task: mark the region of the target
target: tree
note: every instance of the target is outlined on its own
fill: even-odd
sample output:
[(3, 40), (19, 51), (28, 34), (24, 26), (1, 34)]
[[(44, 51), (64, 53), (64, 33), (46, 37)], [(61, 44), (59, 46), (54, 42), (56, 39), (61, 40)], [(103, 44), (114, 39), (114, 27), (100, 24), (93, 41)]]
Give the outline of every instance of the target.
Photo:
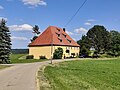
[(109, 54), (113, 55), (114, 56), (120, 56), (120, 33), (114, 30), (110, 31), (110, 38), (111, 42), (110, 43), (110, 47)]
[(34, 33), (39, 34), (40, 34), (38, 25), (35, 25), (33, 28)]
[(3, 18), (0, 23), (0, 58), (2, 61), (2, 63), (10, 63), (10, 58), (9, 58), (11, 51), (11, 44), (12, 46), (11, 42), (9, 29), (6, 25), (6, 22)]
[(89, 39), (91, 47), (94, 47), (96, 51), (97, 49), (98, 53), (103, 52), (101, 53), (106, 53), (104, 52), (109, 50), (110, 42), (110, 34), (109, 33), (104, 26), (96, 25), (90, 29), (89, 30), (87, 33), (87, 38)]
[(80, 51), (80, 55), (90, 56), (89, 55), (90, 50), (88, 49), (84, 46), (83, 46)]
[(36, 38), (38, 38), (37, 34), (38, 36), (40, 34), (39, 29), (39, 28), (36, 24), (33, 28), (33, 32), (35, 35), (34, 36), (31, 40), (32, 43)]
[(34, 36), (31, 40), (32, 43), (34, 40), (38, 38), (38, 36)]
[(58, 50), (57, 48), (53, 54), (53, 58), (56, 59), (62, 59), (63, 51), (63, 49), (59, 47)]
[(80, 46), (80, 53), (79, 51), (80, 54), (78, 55), (87, 55), (88, 57), (90, 48), (91, 47), (90, 42), (90, 40), (86, 37), (88, 36), (83, 35), (81, 39), (78, 41), (77, 42)]

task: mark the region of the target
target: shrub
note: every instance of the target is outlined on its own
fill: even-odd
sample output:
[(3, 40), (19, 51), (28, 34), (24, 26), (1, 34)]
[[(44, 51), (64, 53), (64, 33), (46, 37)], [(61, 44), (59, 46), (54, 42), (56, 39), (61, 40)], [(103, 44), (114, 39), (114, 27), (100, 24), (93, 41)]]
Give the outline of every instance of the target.
[(96, 58), (98, 58), (99, 57), (98, 52), (99, 51), (94, 51), (93, 56), (91, 57)]
[(100, 58), (113, 58), (113, 56), (108, 54), (104, 54), (100, 55)]
[(33, 55), (30, 55), (26, 56), (26, 59), (34, 59), (34, 56)]
[(56, 49), (53, 55), (53, 58), (56, 59), (62, 59), (63, 51), (63, 49), (59, 47), (60, 48)]
[(42, 59), (46, 59), (46, 57), (44, 56), (39, 56), (41, 60)]

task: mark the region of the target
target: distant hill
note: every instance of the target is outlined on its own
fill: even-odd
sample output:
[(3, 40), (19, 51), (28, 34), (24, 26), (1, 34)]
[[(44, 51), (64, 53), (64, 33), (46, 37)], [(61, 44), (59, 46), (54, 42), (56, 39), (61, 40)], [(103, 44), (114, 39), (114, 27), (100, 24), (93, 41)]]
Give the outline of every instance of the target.
[(28, 54), (29, 50), (27, 49), (12, 49), (12, 53), (15, 54)]

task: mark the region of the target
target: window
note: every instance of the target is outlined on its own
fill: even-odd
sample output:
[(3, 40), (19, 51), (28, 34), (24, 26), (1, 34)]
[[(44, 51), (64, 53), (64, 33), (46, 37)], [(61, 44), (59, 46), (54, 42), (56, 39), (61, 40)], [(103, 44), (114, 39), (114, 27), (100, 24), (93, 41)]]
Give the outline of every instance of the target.
[(70, 49), (70, 47), (67, 48)]
[(61, 43), (62, 41), (62, 39), (60, 38), (58, 38)]
[(60, 36), (60, 34), (58, 33), (56, 33), (59, 38)]
[(57, 29), (60, 33), (60, 29), (58, 28)]
[(62, 33), (62, 35), (66, 38), (67, 35), (66, 35)]
[(75, 55), (75, 53), (71, 53), (72, 57), (76, 56)]
[(71, 42), (71, 40), (67, 39), (70, 44)]
[(67, 49), (70, 50), (70, 47), (66, 47), (66, 51)]
[(66, 53), (70, 53), (70, 51), (68, 50), (66, 50)]
[(62, 40), (59, 41), (62, 42)]

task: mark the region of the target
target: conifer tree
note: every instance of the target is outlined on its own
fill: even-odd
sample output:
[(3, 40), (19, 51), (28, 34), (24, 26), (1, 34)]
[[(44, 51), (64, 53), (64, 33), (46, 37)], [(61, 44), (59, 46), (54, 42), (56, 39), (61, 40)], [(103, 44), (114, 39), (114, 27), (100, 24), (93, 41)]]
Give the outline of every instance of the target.
[(9, 29), (6, 25), (6, 22), (3, 18), (0, 22), (0, 58), (2, 61), (2, 63), (10, 63), (10, 56), (9, 58), (11, 51), (11, 47), (12, 43), (11, 45), (10, 33)]

